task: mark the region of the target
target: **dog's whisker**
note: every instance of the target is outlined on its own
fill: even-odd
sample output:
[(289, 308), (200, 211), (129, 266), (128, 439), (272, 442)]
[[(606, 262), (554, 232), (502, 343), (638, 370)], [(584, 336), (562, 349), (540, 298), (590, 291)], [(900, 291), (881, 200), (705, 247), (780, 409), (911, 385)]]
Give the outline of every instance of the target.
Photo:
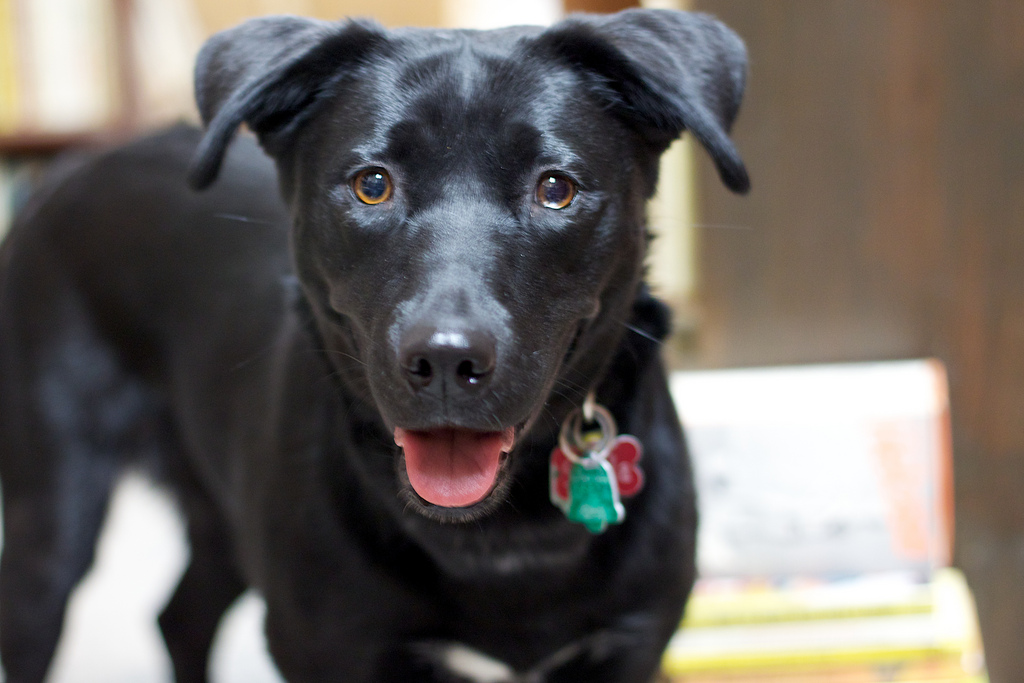
[(577, 368), (570, 366), (565, 368), (565, 373), (570, 373), (574, 376), (579, 378), (581, 381), (589, 383), (592, 379)]
[(264, 225), (273, 225), (274, 223), (267, 221), (245, 216), (239, 214), (223, 213), (214, 213), (211, 217), (241, 222)]
[[(231, 372), (235, 372), (241, 370), (271, 353), (274, 349), (278, 347), (278, 342), (274, 341), (255, 353), (249, 358), (238, 363), (231, 368)], [(305, 317), (300, 322), (302, 326), (308, 325), (313, 319), (311, 315)], [(329, 350), (323, 349), (314, 349), (309, 352), (329, 352)]]
[(551, 393), (569, 401), (573, 400), (569, 395), (559, 391), (552, 386)]
[(267, 356), (278, 346), (276, 342), (268, 345), (255, 353), (250, 357), (238, 363), (231, 368), (231, 372), (237, 372)]
[(361, 359), (345, 352), (331, 349), (320, 348), (318, 349), (314, 349), (312, 352), (330, 354), (347, 358), (364, 367), (368, 367), (367, 363)]
[(552, 426), (557, 427), (560, 425), (559, 420), (554, 416), (549, 407), (545, 404), (540, 412), (539, 417), (545, 417), (550, 420)]
[(587, 389), (585, 386), (571, 380), (567, 377), (561, 376), (556, 379), (556, 383), (566, 386), (567, 388), (571, 388), (579, 390), (585, 393)]
[(344, 380), (346, 375), (353, 372), (359, 373), (359, 370), (353, 366), (340, 366), (328, 372), (320, 377), (316, 382), (321, 383), (337, 380), (336, 379)]
[(631, 324), (624, 321), (619, 322), (628, 330), (650, 341), (660, 345), (664, 343), (663, 340), (657, 338), (648, 333), (647, 332), (636, 327)]
[(577, 397), (582, 398), (587, 394), (587, 388), (578, 384), (565, 380), (556, 380), (556, 385), (564, 388), (574, 393)]

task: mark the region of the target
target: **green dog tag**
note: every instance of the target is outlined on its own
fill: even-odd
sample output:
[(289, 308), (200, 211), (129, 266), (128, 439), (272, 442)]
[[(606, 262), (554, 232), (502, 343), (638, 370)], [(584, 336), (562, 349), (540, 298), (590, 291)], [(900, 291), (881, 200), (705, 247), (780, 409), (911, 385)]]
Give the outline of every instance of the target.
[(572, 521), (583, 524), (591, 532), (596, 534), (604, 531), (608, 525), (620, 523), (624, 518), (626, 512), (620, 502), (614, 473), (609, 463), (604, 460), (584, 459), (573, 464), (569, 476), (569, 505), (566, 515)]

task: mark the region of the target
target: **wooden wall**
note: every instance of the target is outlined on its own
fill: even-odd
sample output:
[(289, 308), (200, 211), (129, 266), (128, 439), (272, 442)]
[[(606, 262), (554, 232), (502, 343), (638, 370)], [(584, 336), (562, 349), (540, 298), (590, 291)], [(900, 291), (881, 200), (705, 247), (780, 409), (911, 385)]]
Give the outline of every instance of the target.
[(702, 162), (698, 276), (700, 325), (690, 364), (708, 367), (937, 356), (947, 364), (951, 383), (957, 510), (956, 563), (964, 569), (976, 595), (992, 683), (1019, 681), (1024, 670), (1024, 433), (1024, 2), (1017, 0), (783, 0), (697, 0), (697, 8), (716, 14), (745, 37), (751, 54), (749, 90), (735, 133), (750, 170), (755, 190), (745, 199), (724, 192), (709, 164)]

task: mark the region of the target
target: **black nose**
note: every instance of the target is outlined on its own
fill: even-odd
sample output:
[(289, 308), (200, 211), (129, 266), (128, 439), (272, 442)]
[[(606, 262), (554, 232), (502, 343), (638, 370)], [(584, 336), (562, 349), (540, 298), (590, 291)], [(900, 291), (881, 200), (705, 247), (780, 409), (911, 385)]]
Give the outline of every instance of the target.
[(470, 392), (482, 389), (489, 381), (495, 366), (496, 357), (495, 338), (487, 332), (476, 329), (444, 329), (429, 325), (415, 325), (404, 334), (399, 349), (399, 361), (406, 379), (415, 390), (427, 388), (440, 392), (447, 386)]

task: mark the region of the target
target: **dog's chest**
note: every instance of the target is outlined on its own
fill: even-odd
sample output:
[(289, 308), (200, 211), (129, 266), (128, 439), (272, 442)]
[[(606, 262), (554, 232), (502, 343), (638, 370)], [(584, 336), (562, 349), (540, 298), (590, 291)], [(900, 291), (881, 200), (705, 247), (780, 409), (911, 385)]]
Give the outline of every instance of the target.
[(583, 640), (572, 642), (555, 650), (527, 670), (518, 670), (508, 663), (461, 642), (428, 643), (416, 648), (429, 659), (443, 674), (454, 676), (460, 681), (467, 681), (471, 683), (544, 683), (552, 672), (570, 663), (579, 657), (587, 656), (590, 641), (595, 637), (601, 638), (602, 631)]
[(436, 664), (447, 672), (465, 679), (474, 683), (513, 683), (520, 679), (513, 668), (508, 664), (502, 661), (484, 654), (462, 643), (452, 643), (438, 646), (432, 654)]

